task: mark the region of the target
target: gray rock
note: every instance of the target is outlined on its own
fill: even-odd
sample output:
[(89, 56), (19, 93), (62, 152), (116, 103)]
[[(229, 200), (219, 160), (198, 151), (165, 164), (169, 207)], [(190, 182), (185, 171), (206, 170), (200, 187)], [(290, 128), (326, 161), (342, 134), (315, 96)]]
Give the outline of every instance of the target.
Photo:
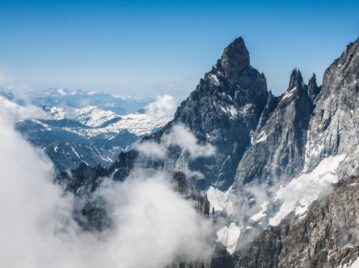
[(280, 225), (274, 227), (270, 227), (262, 233), (251, 243), (244, 248), (235, 253), (236, 268), (245, 267), (245, 268), (276, 267), (338, 267), (355, 260), (359, 253), (359, 233), (358, 229), (359, 223), (359, 178), (355, 177), (338, 183), (331, 194), (323, 197), (312, 204), (304, 218), (288, 216)]
[(359, 143), (359, 110), (357, 109), (359, 100), (359, 38), (354, 43), (350, 44), (340, 58), (336, 59), (332, 65), (326, 70), (323, 79), (321, 90), (315, 100), (315, 109), (310, 124), (306, 149), (306, 170), (311, 170), (325, 157), (330, 155), (345, 154), (352, 160), (346, 160), (351, 163), (341, 167), (343, 176), (356, 175), (358, 172), (359, 163), (356, 159), (356, 153)]
[(197, 185), (197, 189), (205, 189), (211, 184), (223, 190), (227, 189), (232, 184), (238, 163), (246, 149), (250, 144), (250, 132), (254, 131), (267, 100), (267, 90), (265, 77), (249, 65), (249, 55), (242, 38), (237, 38), (225, 49), (221, 58), (209, 73), (205, 74), (196, 89), (180, 106), (175, 115), (174, 123), (181, 123), (187, 126), (190, 130), (199, 140), (213, 144), (217, 150), (215, 158), (205, 164), (198, 162), (189, 163), (193, 169), (203, 173), (206, 179)]
[[(299, 70), (293, 70), (287, 91), (279, 97), (279, 102), (269, 114), (262, 114), (260, 122), (252, 138), (252, 144), (245, 153), (238, 166), (236, 177), (236, 183), (241, 185), (252, 182), (258, 184), (266, 183), (270, 185), (282, 178), (290, 178), (296, 175), (302, 170), (304, 163), (304, 146), (306, 142), (306, 136), (309, 125), (309, 121), (313, 110), (313, 104), (308, 94), (308, 88), (303, 82), (301, 74)], [(273, 97), (270, 94), (267, 106), (272, 104)]]

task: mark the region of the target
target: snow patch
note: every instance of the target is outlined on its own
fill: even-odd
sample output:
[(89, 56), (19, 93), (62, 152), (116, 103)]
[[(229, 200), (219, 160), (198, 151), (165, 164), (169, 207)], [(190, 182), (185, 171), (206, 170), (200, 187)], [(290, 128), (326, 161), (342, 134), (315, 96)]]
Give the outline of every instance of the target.
[[(127, 130), (135, 135), (140, 136), (151, 134), (154, 130), (162, 127), (172, 119), (174, 105), (168, 104), (171, 100), (162, 100), (158, 102), (166, 102), (167, 106), (160, 108), (158, 103), (155, 108), (153, 105), (149, 109), (153, 112), (145, 113), (133, 113), (125, 115), (120, 115), (111, 111), (101, 109), (95, 106), (89, 106), (82, 108), (62, 107), (56, 106), (51, 108), (50, 111), (51, 117), (55, 120), (61, 120), (67, 118), (76, 120), (89, 128), (84, 128), (72, 127), (66, 130), (83, 136), (88, 136), (92, 137), (103, 134), (108, 134), (112, 133), (117, 134), (123, 130)], [(112, 122), (110, 121), (115, 119), (119, 119)], [(172, 113), (168, 113), (171, 109)], [(107, 121), (107, 125), (103, 126)]]
[(233, 222), (228, 226), (225, 226), (219, 230), (217, 232), (217, 241), (224, 245), (225, 246), (228, 253), (233, 254), (236, 248), (238, 239), (240, 235), (240, 227)]
[(71, 146), (72, 153), (73, 152), (76, 156), (77, 158), (81, 159), (80, 155), (79, 155), (75, 149)]
[(238, 113), (236, 109), (233, 105), (229, 105), (226, 107), (220, 106), (220, 108), (223, 112), (228, 114), (230, 117), (231, 118), (233, 119), (237, 117)]
[(359, 257), (357, 257), (352, 263), (348, 263), (342, 266), (338, 266), (338, 268), (359, 268)]
[(217, 75), (213, 74), (211, 74), (210, 77), (211, 81), (215, 84), (213, 85), (219, 86), (220, 83), (218, 78)]
[(280, 187), (275, 196), (275, 200), (280, 200), (283, 202), (279, 211), (276, 215), (270, 219), (269, 224), (273, 226), (278, 225), (280, 222), (289, 212), (294, 211), (296, 215), (303, 215), (311, 203), (317, 199), (323, 192), (330, 190), (330, 184), (338, 182), (338, 177), (335, 172), (342, 160), (344, 160), (345, 156), (343, 153), (342, 155), (330, 156), (322, 160), (312, 172), (303, 174), (294, 179), (284, 187)]
[(229, 215), (233, 214), (233, 205), (228, 196), (228, 192), (223, 192), (218, 189), (217, 189), (212, 186), (211, 185), (207, 192), (207, 197), (210, 204), (210, 211), (214, 210), (216, 212), (224, 212), (228, 214)]
[(253, 144), (261, 143), (266, 141), (267, 139), (267, 135), (265, 131), (261, 131), (258, 136), (256, 140), (254, 140)]
[(262, 218), (266, 215), (267, 206), (269, 202), (265, 201), (267, 202), (262, 203), (261, 206), (261, 210), (257, 213), (253, 215), (250, 219), (253, 221), (257, 221)]
[(285, 92), (284, 95), (281, 100), (283, 100), (291, 97), (295, 91), (296, 89), (296, 87), (295, 87), (290, 90)]

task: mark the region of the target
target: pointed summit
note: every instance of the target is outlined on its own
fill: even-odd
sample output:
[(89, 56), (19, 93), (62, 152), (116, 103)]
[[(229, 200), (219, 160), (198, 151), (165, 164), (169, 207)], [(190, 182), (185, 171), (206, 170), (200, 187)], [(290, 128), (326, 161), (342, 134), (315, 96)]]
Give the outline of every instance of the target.
[(231, 82), (235, 82), (235, 78), (239, 76), (245, 68), (250, 65), (250, 60), (249, 53), (245, 45), (245, 43), (242, 37), (236, 39), (224, 49), (223, 55), (221, 57), (218, 64), (223, 71), (226, 78), (230, 78)]
[(310, 99), (314, 99), (317, 94), (319, 93), (320, 89), (318, 86), (316, 80), (316, 76), (314, 72), (308, 83), (308, 95), (312, 98)]
[(291, 74), (290, 79), (288, 90), (290, 90), (296, 87), (298, 88), (302, 86), (303, 82), (303, 79), (300, 71), (298, 70), (300, 69), (294, 68)]
[(311, 78), (309, 79), (308, 86), (313, 86), (317, 87), (316, 77), (315, 73), (313, 73)]

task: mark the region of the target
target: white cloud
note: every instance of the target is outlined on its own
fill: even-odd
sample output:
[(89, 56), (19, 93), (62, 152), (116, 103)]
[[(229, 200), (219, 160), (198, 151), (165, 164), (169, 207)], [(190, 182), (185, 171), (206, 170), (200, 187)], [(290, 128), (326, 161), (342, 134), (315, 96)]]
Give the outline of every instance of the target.
[[(68, 213), (71, 206), (71, 198), (61, 196), (61, 191), (50, 182), (52, 175), (52, 167), (49, 161), (39, 154), (15, 132), (11, 123), (11, 119), (6, 119), (8, 115), (0, 111), (0, 200), (1, 204), (0, 211), (1, 216), (0, 227), (0, 266), (5, 267), (41, 267), (40, 262), (49, 258), (53, 258), (56, 264), (56, 252), (47, 247), (54, 246), (56, 242), (51, 233), (62, 228), (62, 220), (67, 219), (66, 221), (71, 225), (71, 218)], [(58, 247), (58, 251), (60, 255), (62, 248)]]
[(51, 163), (35, 150), (14, 131), (13, 121), (18, 118), (17, 109), (10, 110), (0, 109), (0, 200), (1, 204), (0, 211), (0, 263), (0, 267), (29, 268), (41, 267), (58, 268), (95, 268), (99, 267), (108, 268), (118, 267), (125, 268), (143, 267), (148, 268), (162, 267), (178, 257), (187, 260), (194, 260), (208, 257), (209, 251), (207, 240), (211, 231), (209, 223), (196, 212), (192, 203), (173, 191), (170, 184), (166, 182), (167, 174), (159, 173), (149, 177), (143, 172), (136, 172), (122, 184), (107, 180), (96, 193), (107, 200), (114, 227), (101, 234), (82, 232), (72, 218), (73, 198), (68, 194), (64, 196), (60, 188), (52, 183), (53, 176)]
[(177, 107), (177, 106), (176, 102), (172, 96), (167, 95), (163, 95), (161, 96), (157, 96), (155, 101), (148, 104), (145, 108), (145, 113), (151, 117), (155, 119), (172, 119), (176, 111)]
[(180, 146), (183, 150), (188, 152), (191, 158), (205, 157), (209, 157), (215, 154), (215, 147), (209, 143), (203, 144), (199, 144), (195, 136), (187, 129), (182, 125), (176, 125), (172, 128), (171, 132), (163, 137), (163, 142), (168, 146), (172, 145), (176, 145)]
[(135, 149), (139, 152), (146, 157), (151, 158), (163, 159), (165, 158), (167, 153), (167, 149), (163, 146), (160, 144), (154, 142), (148, 141), (144, 142), (141, 142), (137, 144), (136, 143)]
[(23, 120), (33, 118), (45, 118), (46, 114), (43, 110), (38, 107), (31, 105), (23, 106), (19, 105), (16, 103), (4, 98), (4, 97), (0, 96), (0, 112), (3, 116), (3, 120), (11, 120), (8, 123), (14, 122), (19, 120)]
[[(178, 124), (173, 126), (169, 132), (162, 136), (160, 142), (158, 143), (151, 141), (146, 141), (138, 143), (135, 148), (143, 157), (151, 159), (165, 159), (168, 155), (167, 156), (168, 151), (171, 146), (179, 146), (183, 152), (175, 162), (174, 166), (170, 165), (172, 169), (183, 172), (189, 178), (203, 179), (204, 178), (203, 174), (198, 171), (194, 171), (189, 168), (188, 164), (188, 160), (193, 160), (200, 157), (209, 157), (215, 154), (215, 147), (208, 143), (200, 144), (196, 137), (184, 126), (182, 124)], [(166, 164), (164, 169), (168, 168)]]
[(191, 171), (188, 167), (188, 159), (195, 159), (201, 157), (209, 157), (215, 154), (215, 147), (208, 143), (200, 144), (196, 137), (184, 126), (182, 124), (178, 124), (173, 126), (170, 131), (162, 136), (160, 142), (158, 143), (151, 141), (146, 141), (138, 143), (135, 147), (136, 150), (141, 153), (144, 157), (148, 158), (161, 159), (165, 159), (167, 155), (170, 146), (179, 146), (185, 154), (181, 154), (181, 156), (178, 160), (176, 164), (177, 168), (183, 172), (184, 172), (190, 177), (192, 176), (200, 178), (204, 176), (200, 173), (195, 171)]
[(158, 173), (148, 178), (141, 172), (136, 172), (123, 183), (119, 184), (108, 180), (98, 192), (113, 207), (112, 218), (118, 223), (118, 228), (108, 235), (112, 237), (107, 250), (111, 252), (111, 248), (116, 248), (116, 252), (112, 251), (110, 258), (112, 263), (120, 267), (163, 267), (177, 257), (183, 257), (187, 260), (205, 259), (209, 256), (210, 250), (206, 241), (210, 235), (210, 225), (193, 209), (193, 205), (188, 201), (184, 200), (179, 194), (173, 191), (165, 173)]

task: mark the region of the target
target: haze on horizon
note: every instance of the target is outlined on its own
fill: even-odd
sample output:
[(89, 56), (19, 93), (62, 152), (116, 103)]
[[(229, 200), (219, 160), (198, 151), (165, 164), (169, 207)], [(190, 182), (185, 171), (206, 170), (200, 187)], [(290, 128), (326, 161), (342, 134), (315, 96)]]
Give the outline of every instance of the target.
[(187, 96), (195, 87), (201, 77), (207, 72), (220, 56), (224, 48), (236, 37), (241, 36), (245, 39), (251, 58), (251, 64), (266, 75), (269, 89), (278, 95), (286, 89), (291, 69), (298, 67), (307, 81), (314, 71), (320, 83), (325, 68), (344, 50), (346, 44), (357, 39), (359, 31), (359, 1), (264, 1), (166, 1), (64, 1), (40, 0), (24, 1), (1, 1), (0, 18), (0, 86), (8, 86), (23, 89), (41, 89), (55, 87), (77, 88), (108, 91), (116, 95), (126, 95), (146, 97), (162, 94), (169, 94), (179, 98)]

